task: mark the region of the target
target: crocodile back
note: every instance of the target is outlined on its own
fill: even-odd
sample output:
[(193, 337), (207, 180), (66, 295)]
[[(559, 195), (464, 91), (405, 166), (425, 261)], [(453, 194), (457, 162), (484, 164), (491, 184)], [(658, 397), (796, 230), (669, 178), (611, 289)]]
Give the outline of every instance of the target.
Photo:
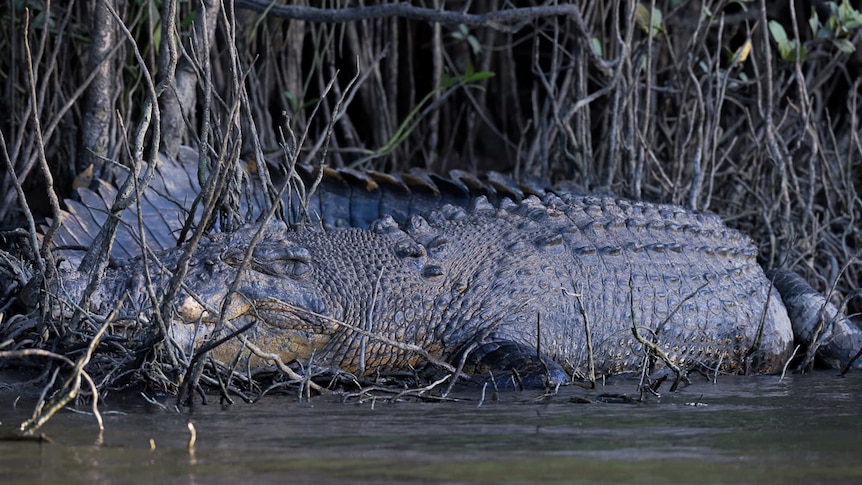
[[(465, 207), (481, 196), (496, 204), (505, 199), (520, 200), (526, 194), (542, 194), (551, 187), (545, 182), (530, 178), (522, 186), (502, 174), (492, 173), (484, 180), (462, 171), (453, 170), (448, 177), (415, 169), (403, 174), (394, 174), (298, 165), (282, 199), (284, 219), (289, 226), (325, 230), (353, 227), (368, 228), (376, 220), (389, 215), (401, 224), (413, 215), (422, 214), (446, 204)], [(195, 198), (202, 192), (197, 174), (198, 153), (189, 147), (182, 147), (178, 158), (170, 159), (162, 155), (154, 177), (136, 202), (120, 214), (121, 221), (111, 255), (115, 258), (127, 258), (139, 255), (143, 244), (155, 252), (176, 247), (181, 230), (187, 223), (193, 229), (202, 212), (200, 204), (194, 207), (194, 217), (189, 220)], [(66, 210), (61, 215), (61, 226), (54, 239), (57, 248), (88, 248), (109, 216), (117, 194), (117, 188), (102, 180), (95, 180), (91, 186), (76, 188), (76, 198), (65, 201)], [(239, 217), (246, 222), (254, 222), (264, 213), (267, 203), (264, 196), (267, 192), (250, 173), (245, 173), (239, 186), (242, 193), (238, 201)], [(123, 181), (129, 175), (126, 169), (117, 167), (116, 179)], [(275, 177), (274, 184), (279, 187), (288, 177), (281, 175)], [(67, 251), (66, 256), (76, 260), (80, 252)], [(217, 220), (214, 225), (217, 232), (220, 226)]]

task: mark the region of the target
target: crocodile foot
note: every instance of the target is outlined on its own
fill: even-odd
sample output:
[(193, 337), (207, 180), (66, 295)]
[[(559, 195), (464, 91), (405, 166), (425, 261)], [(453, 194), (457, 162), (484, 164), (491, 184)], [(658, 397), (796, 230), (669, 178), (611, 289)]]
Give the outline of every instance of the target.
[(483, 343), (469, 353), (465, 362), (465, 371), (476, 376), (490, 373), (496, 375), (504, 373), (511, 375), (519, 386), (523, 388), (546, 388), (570, 381), (568, 373), (557, 363), (549, 357), (543, 355), (534, 348), (509, 340), (493, 341)]

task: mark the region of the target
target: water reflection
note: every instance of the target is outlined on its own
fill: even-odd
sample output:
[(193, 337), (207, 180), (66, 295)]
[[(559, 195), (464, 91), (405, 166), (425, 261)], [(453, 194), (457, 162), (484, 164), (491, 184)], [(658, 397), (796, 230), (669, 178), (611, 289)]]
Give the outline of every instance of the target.
[[(101, 437), (91, 415), (67, 412), (56, 415), (43, 430), (55, 443), (0, 441), (0, 466), (4, 483), (51, 481), (102, 483), (165, 483), (308, 482), (522, 482), (725, 483), (850, 482), (862, 479), (860, 419), (862, 415), (862, 373), (839, 379), (832, 372), (778, 379), (774, 377), (720, 378), (717, 384), (699, 381), (679, 392), (641, 404), (576, 404), (584, 390), (565, 387), (553, 398), (535, 401), (536, 393), (502, 393), (500, 401), (487, 400), (477, 408), (478, 398), (452, 403), (400, 403), (395, 405), (343, 404), (335, 398), (318, 398), (304, 404), (283, 396), (268, 397), (255, 405), (199, 406), (186, 413), (167, 412), (132, 396), (122, 400), (114, 396), (102, 404), (106, 429)], [(16, 428), (32, 410), (22, 403), (12, 410), (12, 397), (0, 402), (0, 432)], [(622, 393), (635, 391), (633, 382), (605, 386), (596, 392)], [(192, 453), (189, 449), (189, 422), (193, 422), (197, 437)]]

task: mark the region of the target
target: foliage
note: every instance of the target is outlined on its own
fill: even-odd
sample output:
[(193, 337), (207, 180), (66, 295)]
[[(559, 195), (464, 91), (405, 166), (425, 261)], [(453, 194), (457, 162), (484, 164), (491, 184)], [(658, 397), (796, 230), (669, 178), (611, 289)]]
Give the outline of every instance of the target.
[[(833, 2), (824, 2), (829, 11), (826, 22), (822, 24), (816, 9), (812, 7), (808, 21), (812, 34), (813, 42), (817, 44), (827, 40), (841, 52), (847, 54), (853, 54), (856, 49), (852, 39), (854, 35), (862, 24), (862, 14), (852, 6), (848, 0), (843, 0), (840, 5)], [(780, 22), (773, 20), (769, 22), (769, 30), (779, 49), (782, 59), (789, 62), (793, 62), (797, 60), (804, 61), (807, 56), (807, 48), (795, 39), (791, 40)]]
[(828, 39), (842, 52), (849, 54), (855, 52), (855, 47), (852, 41), (852, 37), (862, 24), (862, 14), (852, 6), (848, 0), (842, 0), (840, 6), (833, 2), (825, 2), (829, 9), (829, 15), (825, 23), (821, 23), (816, 11), (813, 7), (809, 19), (810, 28), (816, 40)]
[(784, 61), (792, 62), (797, 60), (804, 61), (807, 56), (807, 50), (796, 40), (790, 40), (783, 26), (778, 22), (773, 20), (769, 22), (769, 29), (775, 41), (778, 45), (781, 57)]

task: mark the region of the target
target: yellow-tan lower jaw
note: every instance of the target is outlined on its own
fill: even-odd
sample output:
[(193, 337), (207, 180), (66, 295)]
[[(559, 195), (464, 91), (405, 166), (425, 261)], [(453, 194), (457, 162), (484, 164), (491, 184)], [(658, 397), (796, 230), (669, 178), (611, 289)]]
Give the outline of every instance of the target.
[(185, 322), (194, 322), (200, 320), (209, 315), (203, 305), (190, 296), (185, 296), (177, 306), (176, 310), (180, 318)]
[[(207, 302), (188, 295), (184, 296), (176, 307), (177, 313), (182, 321), (189, 323), (200, 321), (215, 322), (218, 317), (218, 313), (222, 308), (223, 297), (213, 298), (209, 298)], [(232, 320), (246, 313), (251, 309), (251, 305), (240, 295), (236, 295), (231, 300), (225, 311), (224, 320)]]
[(248, 360), (252, 367), (260, 365), (270, 365), (274, 362), (267, 356), (277, 356), (285, 365), (294, 359), (306, 364), (315, 353), (319, 353), (331, 339), (331, 335), (273, 326), (263, 320), (244, 315), (232, 321), (224, 321), (222, 332), (217, 336), (213, 336), (214, 323), (205, 321), (174, 322), (169, 331), (171, 337), (188, 355), (192, 355), (206, 341), (225, 337), (250, 324), (251, 327), (212, 350), (210, 355), (221, 362), (233, 362), (238, 353), (241, 360)]
[(171, 337), (187, 355), (193, 355), (202, 345), (235, 334), (240, 328), (244, 330), (212, 350), (210, 355), (223, 362), (232, 362), (237, 358), (253, 366), (270, 365), (274, 363), (271, 356), (277, 356), (284, 364), (296, 360), (306, 365), (314, 355), (319, 355), (341, 327), (333, 320), (304, 310), (286, 302), (271, 298), (253, 302), (238, 293), (231, 298), (222, 318), (222, 330), (217, 336), (213, 334), (224, 299), (222, 295), (200, 299), (184, 294), (175, 308), (179, 318), (173, 322), (169, 331)]

